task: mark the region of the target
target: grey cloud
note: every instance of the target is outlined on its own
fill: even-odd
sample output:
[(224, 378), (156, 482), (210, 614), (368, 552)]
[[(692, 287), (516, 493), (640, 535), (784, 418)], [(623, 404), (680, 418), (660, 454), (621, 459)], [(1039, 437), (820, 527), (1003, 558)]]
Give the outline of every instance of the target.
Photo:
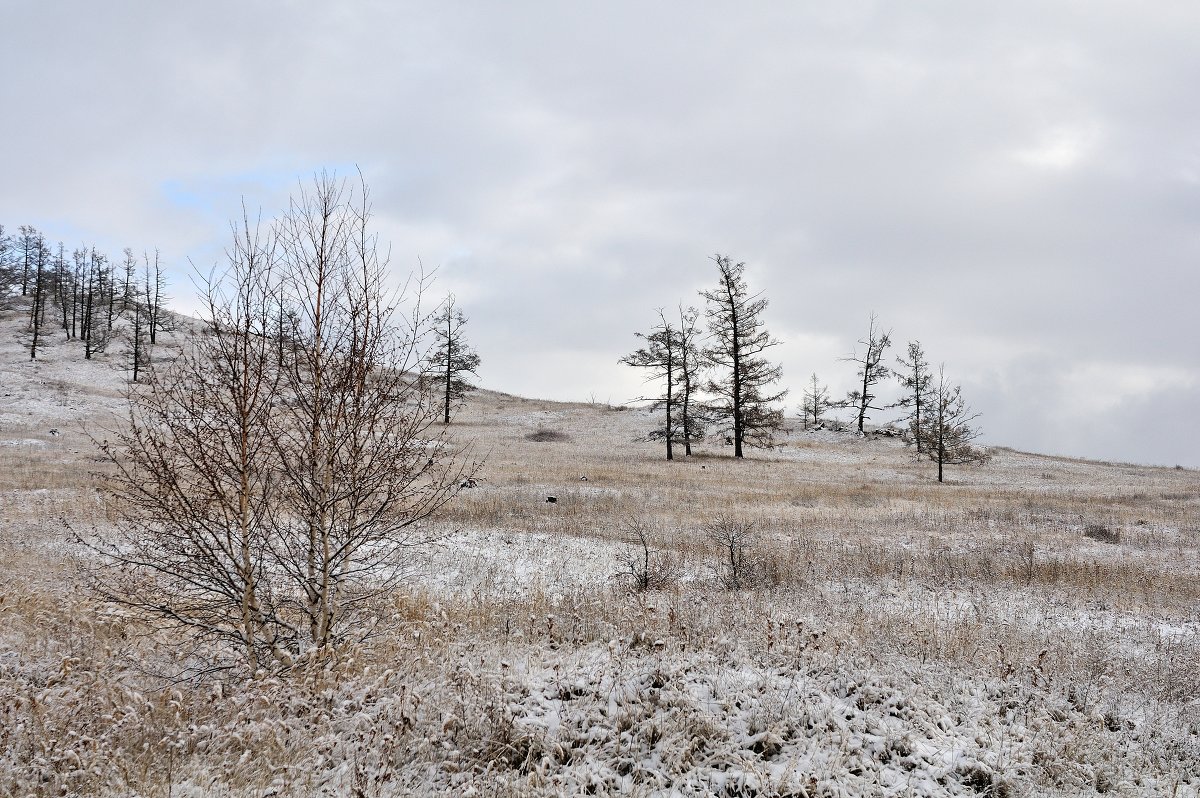
[(0, 222), (39, 224), (53, 236), (162, 248), (182, 274), (189, 255), (203, 265), (217, 259), (241, 197), (270, 214), (284, 203), (294, 181), (324, 166), (364, 169), (398, 270), (422, 260), (441, 267), (439, 284), (466, 299), (489, 385), (561, 399), (636, 395), (638, 377), (616, 363), (658, 307), (693, 302), (714, 275), (708, 257), (719, 250), (749, 263), (749, 280), (771, 298), (768, 319), (786, 342), (778, 351), (795, 391), (813, 370), (840, 390), (849, 387), (849, 366), (834, 359), (852, 348), (873, 309), (898, 342), (917, 337), (964, 382), (993, 441), (1068, 453), (1197, 465), (1194, 394), (1148, 395), (1115, 380), (1099, 385), (1088, 437), (1073, 432), (1068, 399), (1103, 365), (1147, 375), (1200, 375), (1189, 306), (1199, 294), (1200, 110), (1192, 89), (1200, 75), (1200, 10), (1187, 3), (1163, 3), (1150, 14), (1119, 3), (908, 4), (853, 2), (808, 7), (614, 3), (416, 4), (356, 3), (19, 3), (0, 35), (0, 69), (20, 79), (0, 84), (0, 105), (23, 110), (6, 129)]

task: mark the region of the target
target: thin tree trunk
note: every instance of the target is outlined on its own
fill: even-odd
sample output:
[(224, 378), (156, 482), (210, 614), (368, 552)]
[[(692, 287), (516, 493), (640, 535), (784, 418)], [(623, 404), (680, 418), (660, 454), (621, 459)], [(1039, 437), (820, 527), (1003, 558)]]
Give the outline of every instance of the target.
[(858, 418), (858, 429), (860, 433), (864, 433), (865, 412), (868, 402), (867, 393), (869, 385), (869, 380), (868, 376), (870, 369), (871, 348), (868, 346), (866, 361), (863, 370), (863, 383), (860, 404), (860, 410)]
[(923, 453), (922, 448), (921, 423), (920, 425), (921, 409), (920, 392), (918, 389), (915, 393), (915, 405), (914, 420), (916, 435), (915, 433), (916, 447), (918, 456)]
[(727, 285), (727, 293), (730, 300), (732, 375), (732, 403), (734, 434), (735, 458), (743, 458), (743, 439), (744, 429), (741, 404), (742, 392), (741, 343), (739, 337), (739, 323), (736, 300), (731, 287)]
[(668, 341), (667, 353), (668, 351), (666, 382), (666, 460), (673, 461), (673, 440), (674, 430), (672, 425), (673, 403), (673, 351)]
[(32, 337), (30, 351), (30, 360), (36, 360), (39, 343), (45, 297), (43, 255), (39, 252), (34, 283), (33, 305), (31, 315)]
[(445, 380), (444, 403), (444, 423), (448, 425), (450, 421), (452, 393), (452, 362), (451, 331), (450, 324), (448, 321), (447, 328), (446, 367)]
[(687, 367), (685, 363), (685, 387), (682, 405), (683, 436), (685, 449), (685, 456), (692, 456), (691, 437), (690, 400), (691, 391), (690, 378), (686, 373)]
[(938, 471), (938, 479), (939, 483), (943, 482), (943, 464), (945, 456), (944, 433), (945, 433), (944, 416), (944, 408), (939, 398), (938, 427), (938, 449), (937, 453)]

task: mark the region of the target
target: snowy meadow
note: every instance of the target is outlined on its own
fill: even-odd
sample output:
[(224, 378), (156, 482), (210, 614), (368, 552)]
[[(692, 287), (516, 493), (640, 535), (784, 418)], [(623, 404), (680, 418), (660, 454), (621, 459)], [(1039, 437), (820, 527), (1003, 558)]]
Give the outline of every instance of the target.
[(140, 623), (82, 590), (77, 567), (88, 555), (72, 543), (67, 527), (105, 530), (121, 513), (102, 490), (106, 468), (94, 444), (121, 411), (124, 375), (113, 357), (84, 362), (51, 344), (35, 363), (5, 334), (0, 359), (0, 793), (15, 796), (542, 795), (907, 796), (1199, 795), (1200, 768), (1200, 476), (1193, 470), (1082, 461), (993, 448), (988, 464), (949, 468), (945, 484), (897, 438), (792, 428), (779, 447), (735, 462), (721, 440), (705, 442), (693, 457), (665, 462), (661, 445), (643, 441), (654, 420), (644, 411), (600, 404), (560, 404), (478, 391), (451, 426), (451, 436), (485, 458), (478, 479), (426, 523), (401, 586), (376, 602), (377, 633), (321, 663), (244, 678), (191, 672), (188, 642)]

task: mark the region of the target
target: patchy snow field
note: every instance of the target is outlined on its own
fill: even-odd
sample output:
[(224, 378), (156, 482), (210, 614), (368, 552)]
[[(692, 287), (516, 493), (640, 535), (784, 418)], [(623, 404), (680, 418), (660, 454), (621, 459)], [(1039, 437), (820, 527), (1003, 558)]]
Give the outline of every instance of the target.
[[(13, 319), (0, 320), (0, 792), (10, 795), (943, 796), (1200, 796), (1200, 475), (1197, 471), (1073, 460), (997, 449), (988, 465), (949, 469), (945, 485), (897, 439), (793, 430), (778, 448), (735, 462), (720, 443), (698, 445), (695, 456), (667, 464), (659, 446), (640, 439), (653, 424), (646, 412), (587, 404), (557, 404), (480, 391), (452, 428), (486, 463), (480, 479), (431, 523), (435, 543), (414, 550), (407, 588), (386, 602), (387, 633), (323, 671), (271, 676), (249, 682), (213, 676), (175, 683), (159, 678), (186, 647), (94, 602), (75, 588), (64, 521), (106, 527), (120, 514), (97, 489), (95, 438), (120, 415), (125, 378), (118, 348), (88, 363), (70, 342), (55, 342), (32, 364)], [(717, 517), (748, 522), (738, 589), (731, 589), (726, 554), (708, 527)], [(630, 587), (642, 555), (654, 568), (654, 590)], [(634, 522), (647, 532), (647, 552), (631, 544)]]

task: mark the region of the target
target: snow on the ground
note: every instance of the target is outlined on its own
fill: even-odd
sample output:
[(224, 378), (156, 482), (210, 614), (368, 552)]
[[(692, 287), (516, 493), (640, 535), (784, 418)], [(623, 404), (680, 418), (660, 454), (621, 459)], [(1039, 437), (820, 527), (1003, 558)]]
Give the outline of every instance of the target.
[[(147, 750), (162, 744), (191, 763), (157, 783), (175, 794), (308, 794), (853, 796), (1200, 795), (1200, 696), (1170, 693), (1193, 684), (1200, 616), (1164, 597), (1150, 609), (1124, 605), (1101, 585), (1087, 596), (1036, 584), (820, 576), (781, 592), (720, 591), (707, 565), (690, 562), (668, 595), (633, 596), (616, 577), (625, 554), (615, 510), (595, 521), (595, 508), (659, 509), (694, 484), (666, 488), (628, 476), (662, 457), (662, 445), (643, 441), (658, 419), (645, 410), (548, 403), (480, 391), (455, 427), (491, 458), (468, 500), (499, 508), (492, 522), (441, 523), (434, 544), (413, 553), (409, 587), (433, 603), (429, 615), (397, 629), (395, 661), (308, 696), (284, 678), (248, 685), (224, 707), (197, 691), (152, 709), (150, 699), (87, 669), (86, 635), (70, 617), (58, 639), (0, 599), (0, 699), (64, 713), (70, 733), (29, 742), (37, 763), (15, 747), (0, 752), (0, 764), (54, 774), (91, 755), (99, 771), (139, 754), (120, 747), (145, 729)], [(1142, 524), (1131, 516), (1110, 524), (1122, 534), (1118, 545), (1084, 538), (1088, 496), (1128, 497), (1128, 507), (1193, 490), (1190, 473), (1053, 458), (996, 448), (989, 464), (947, 470), (963, 506), (929, 504), (934, 468), (893, 437), (792, 429), (776, 448), (735, 466), (718, 440), (678, 468), (764, 500), (737, 510), (770, 515), (781, 492), (806, 489), (788, 505), (805, 523), (769, 539), (779, 553), (802, 533), (829, 552), (1012, 560), (1026, 544), (1031, 563), (1066, 561), (1184, 575), (1200, 570), (1194, 516)], [(34, 567), (70, 557), (59, 517), (70, 512), (101, 516), (102, 503), (44, 479), (55, 467), (86, 468), (84, 425), (120, 411), (128, 379), (117, 349), (89, 363), (67, 342), (53, 340), (33, 363), (15, 335), (0, 335), (0, 454), (30, 472), (23, 486), (0, 496), (0, 547), (21, 574), (22, 602), (41, 625), (67, 599), (61, 571)], [(1043, 675), (1036, 649), (990, 668), (944, 653), (962, 627), (994, 658), (997, 644), (1070, 642), (1062, 657), (1083, 660), (1093, 670)], [(764, 623), (762, 610), (834, 643), (763, 648), (747, 642)], [(690, 607), (715, 619), (701, 633), (664, 625), (660, 616)], [(564, 443), (530, 444), (525, 437), (542, 429), (565, 433)], [(215, 712), (218, 719), (190, 724), (189, 701)], [(474, 601), (478, 616), (465, 622), (444, 610)], [(567, 613), (598, 609), (566, 633)], [(1007, 542), (1008, 527), (1019, 524), (1028, 538)], [(87, 706), (89, 729), (70, 726)], [(660, 618), (638, 631), (638, 612)]]

